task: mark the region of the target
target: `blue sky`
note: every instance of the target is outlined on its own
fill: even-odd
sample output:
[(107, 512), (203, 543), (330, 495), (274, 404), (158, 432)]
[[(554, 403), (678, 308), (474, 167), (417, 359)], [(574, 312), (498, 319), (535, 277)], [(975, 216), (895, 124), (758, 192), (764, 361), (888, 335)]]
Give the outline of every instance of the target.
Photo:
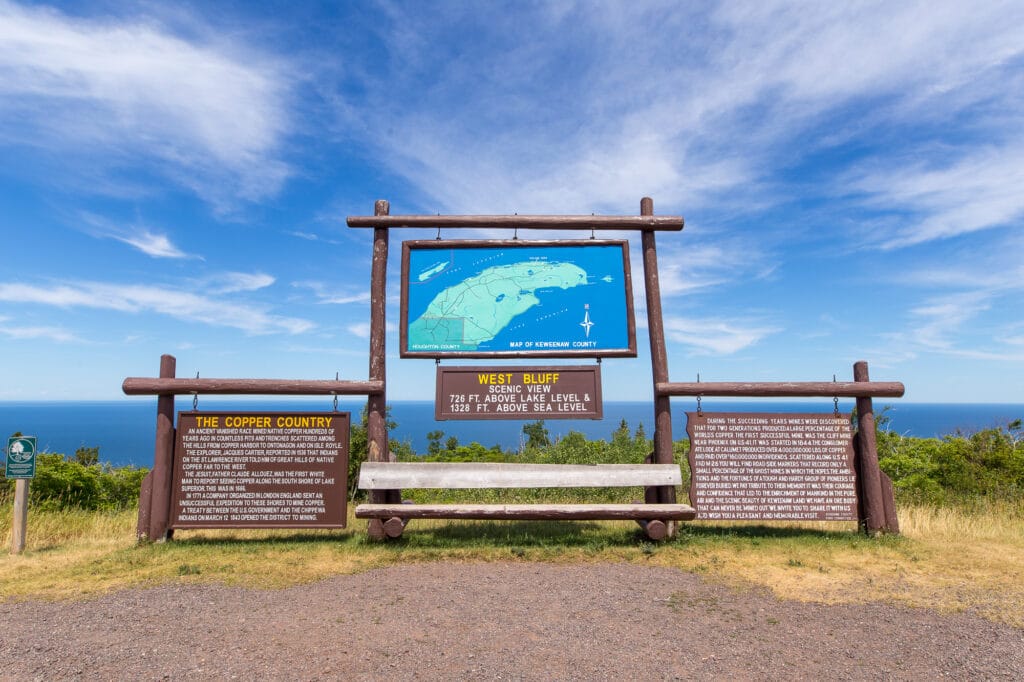
[[(176, 355), (180, 377), (367, 378), (370, 233), (345, 227), (345, 216), (372, 214), (374, 199), (390, 199), (393, 213), (505, 213), (636, 214), (641, 196), (653, 196), (656, 213), (685, 215), (685, 231), (658, 235), (658, 248), (671, 380), (686, 381), (849, 379), (854, 360), (869, 360), (873, 379), (903, 381), (912, 402), (1024, 402), (1024, 4), (1017, 2), (728, 3), (626, 2), (478, 3), (106, 2), (33, 4), (0, 2), (0, 400), (117, 399), (124, 376), (155, 376), (161, 352)], [(397, 359), (399, 242), (435, 234), (403, 229), (392, 233), (389, 292), (389, 400), (433, 398), (433, 362)], [(644, 299), (636, 287), (640, 358), (603, 363), (605, 400), (650, 398)], [(640, 273), (638, 238), (631, 249), (635, 272)]]

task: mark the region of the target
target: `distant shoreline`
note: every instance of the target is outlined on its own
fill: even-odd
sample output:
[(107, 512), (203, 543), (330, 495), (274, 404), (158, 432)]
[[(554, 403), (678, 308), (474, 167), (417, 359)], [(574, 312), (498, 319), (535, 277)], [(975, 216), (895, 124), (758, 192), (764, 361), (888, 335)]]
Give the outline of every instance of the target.
[[(155, 397), (96, 401), (0, 401), (0, 435), (5, 437), (17, 431), (39, 438), (39, 450), (72, 454), (79, 447), (100, 447), (100, 460), (117, 465), (151, 466), (155, 428)], [(890, 430), (913, 437), (935, 437), (954, 433), (958, 429), (969, 432), (1002, 425), (1024, 416), (1024, 403), (910, 403), (880, 399), (875, 401), (875, 413), (887, 416)], [(462, 444), (474, 442), (516, 451), (519, 447), (523, 424), (534, 420), (502, 421), (434, 421), (433, 401), (390, 401), (391, 417), (399, 424), (390, 437), (410, 443), (416, 452), (426, 452), (427, 432), (441, 430), (445, 440), (453, 436)], [(605, 401), (603, 420), (545, 420), (545, 425), (554, 440), (576, 430), (590, 439), (609, 439), (624, 418), (633, 433), (642, 424), (647, 438), (654, 434), (653, 404), (641, 401)], [(331, 411), (333, 404), (329, 397), (284, 399), (199, 397), (199, 410), (286, 410)], [(703, 399), (701, 408), (707, 411), (768, 412), (832, 412), (832, 400), (722, 399)], [(696, 411), (696, 402), (689, 399), (672, 399), (673, 440), (686, 439), (686, 412)], [(338, 410), (352, 412), (353, 422), (358, 420), (366, 400), (339, 399)], [(176, 411), (190, 411), (193, 403), (188, 395), (176, 399)], [(853, 400), (840, 400), (839, 411), (849, 413), (853, 407)]]

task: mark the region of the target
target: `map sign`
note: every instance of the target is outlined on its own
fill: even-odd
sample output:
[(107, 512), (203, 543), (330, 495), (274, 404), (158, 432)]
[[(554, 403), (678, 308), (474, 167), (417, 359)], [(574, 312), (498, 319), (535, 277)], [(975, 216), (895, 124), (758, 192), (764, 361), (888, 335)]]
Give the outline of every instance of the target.
[(635, 329), (627, 241), (593, 240), (547, 242), (525, 241), (429, 241), (403, 242), (401, 330), (401, 357), (583, 356), (636, 357)]

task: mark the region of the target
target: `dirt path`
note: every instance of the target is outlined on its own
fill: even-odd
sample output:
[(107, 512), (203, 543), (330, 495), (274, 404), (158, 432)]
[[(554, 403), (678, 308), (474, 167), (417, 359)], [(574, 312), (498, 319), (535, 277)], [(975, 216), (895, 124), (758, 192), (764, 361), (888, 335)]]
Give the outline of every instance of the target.
[(978, 619), (882, 605), (826, 606), (780, 601), (762, 592), (732, 590), (674, 570), (631, 565), (473, 564), (433, 563), (388, 568), (280, 591), (261, 591), (213, 586), (174, 586), (118, 592), (87, 603), (0, 603), (0, 676), (4, 679), (298, 679), (451, 680), (472, 678), (512, 680), (749, 679), (927, 679), (945, 676), (962, 679), (1021, 679), (1024, 675), (1024, 631)]

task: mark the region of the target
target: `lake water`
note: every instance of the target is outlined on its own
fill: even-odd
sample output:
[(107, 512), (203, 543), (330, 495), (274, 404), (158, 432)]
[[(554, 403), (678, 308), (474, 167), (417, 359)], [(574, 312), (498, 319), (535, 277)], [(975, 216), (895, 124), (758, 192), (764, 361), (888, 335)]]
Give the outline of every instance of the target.
[[(39, 450), (72, 454), (78, 446), (100, 447), (100, 460), (118, 465), (152, 466), (156, 413), (156, 398), (96, 402), (0, 402), (0, 436), (6, 437), (17, 431), (38, 437)], [(967, 432), (999, 425), (1024, 417), (1024, 404), (908, 404), (880, 399), (875, 401), (876, 416), (888, 405), (889, 429), (909, 436), (932, 437), (953, 433), (958, 429)], [(410, 442), (416, 452), (425, 452), (427, 431), (443, 430), (446, 438), (454, 436), (462, 443), (478, 442), (486, 446), (498, 445), (511, 451), (519, 448), (524, 421), (434, 421), (432, 401), (391, 402), (393, 419), (399, 424), (391, 437)], [(553, 439), (575, 429), (592, 439), (608, 439), (624, 418), (632, 431), (642, 423), (649, 437), (653, 435), (653, 406), (649, 403), (625, 402), (604, 402), (604, 420), (549, 420), (544, 423)], [(703, 408), (708, 411), (768, 412), (832, 412), (830, 400), (798, 401), (704, 399)], [(294, 410), (325, 411), (331, 409), (330, 399), (257, 400), (200, 399), (200, 410)], [(696, 410), (694, 402), (678, 399), (672, 401), (674, 439), (686, 438), (686, 412)], [(356, 421), (366, 401), (339, 401), (339, 410), (351, 412)], [(178, 398), (176, 409), (191, 409), (189, 398)], [(853, 401), (840, 401), (840, 410), (847, 413), (853, 408)]]

